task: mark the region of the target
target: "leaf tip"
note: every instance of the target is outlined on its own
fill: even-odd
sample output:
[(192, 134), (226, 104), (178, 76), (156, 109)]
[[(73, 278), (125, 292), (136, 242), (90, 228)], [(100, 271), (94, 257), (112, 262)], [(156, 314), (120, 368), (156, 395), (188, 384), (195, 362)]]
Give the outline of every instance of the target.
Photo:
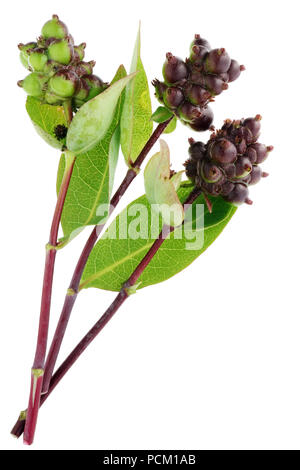
[(160, 151), (164, 156), (168, 158), (170, 164), (170, 152), (169, 147), (167, 143), (164, 139), (160, 139)]

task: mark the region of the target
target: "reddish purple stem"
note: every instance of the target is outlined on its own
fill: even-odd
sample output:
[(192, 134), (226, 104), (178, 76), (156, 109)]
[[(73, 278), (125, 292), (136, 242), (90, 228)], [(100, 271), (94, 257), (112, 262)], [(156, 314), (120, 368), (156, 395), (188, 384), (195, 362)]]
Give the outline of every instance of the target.
[[(84, 247), (75, 269), (64, 303), (63, 307), (46, 360), (42, 394), (47, 392), (60, 349), (64, 337), (71, 313), (77, 297), (79, 284), (87, 261), (92, 249), (104, 227), (105, 223), (94, 227)], [(110, 202), (110, 210), (109, 215), (111, 215), (122, 197), (136, 176), (145, 158), (162, 133), (173, 118), (173, 117), (163, 123), (159, 124), (135, 161), (131, 166), (132, 168), (128, 170), (126, 175)]]
[[(164, 227), (155, 241), (147, 253), (135, 269), (128, 280), (117, 295), (115, 299), (106, 311), (83, 338), (60, 366), (51, 378), (48, 391), (41, 397), (40, 406), (45, 402), (56, 386), (89, 345), (97, 336), (130, 295), (128, 289), (134, 286), (143, 272), (155, 255), (169, 233), (173, 231), (175, 227)], [(195, 188), (189, 195), (184, 203), (185, 210), (197, 199), (201, 192), (200, 188)], [(16, 423), (11, 432), (16, 437), (20, 437), (24, 429), (24, 418), (22, 415)]]
[[(43, 283), (41, 305), (37, 342), (35, 356), (32, 368), (31, 379), (31, 388), (29, 398), (28, 407), (24, 437), (24, 443), (30, 445), (33, 441), (37, 419), (43, 380), (43, 372), (46, 353), (50, 312), (53, 278), (56, 253), (56, 249), (58, 233), (62, 212), (73, 169), (75, 161), (75, 157), (73, 160), (64, 177), (59, 193), (52, 221), (49, 239), (49, 243), (47, 248)], [(37, 371), (41, 372), (37, 378)]]

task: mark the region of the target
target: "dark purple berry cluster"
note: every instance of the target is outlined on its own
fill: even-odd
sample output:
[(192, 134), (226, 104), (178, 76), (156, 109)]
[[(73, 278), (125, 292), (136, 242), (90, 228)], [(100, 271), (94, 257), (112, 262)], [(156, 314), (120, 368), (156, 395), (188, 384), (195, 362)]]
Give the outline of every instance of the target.
[(190, 48), (190, 57), (184, 61), (170, 53), (166, 53), (166, 60), (163, 66), (163, 72), (164, 82), (155, 79), (152, 83), (155, 88), (156, 98), (181, 119), (182, 122), (197, 131), (205, 131), (211, 126), (213, 119), (213, 114), (207, 103), (214, 101), (214, 97), (218, 95), (228, 88), (228, 83), (237, 79), (242, 71), (245, 67), (239, 65), (237, 61), (231, 59), (224, 48), (218, 49), (212, 49), (207, 41), (196, 34)]
[(226, 120), (220, 130), (213, 132), (207, 144), (189, 139), (190, 144), (189, 153), (190, 157), (185, 163), (186, 173), (196, 186), (200, 186), (205, 194), (216, 196), (220, 195), (227, 201), (236, 204), (246, 203), (251, 204), (252, 202), (248, 196), (248, 186), (258, 183), (261, 177), (265, 177), (269, 174), (262, 172), (260, 165), (267, 157), (268, 153), (274, 148), (257, 142), (260, 132), (260, 124), (261, 116), (259, 114), (254, 118), (250, 118), (234, 121)]
[(106, 89), (108, 85), (102, 81), (99, 77), (93, 74), (93, 69), (95, 65), (95, 61), (84, 62), (84, 58), (86, 43), (75, 46), (73, 38), (69, 33), (67, 26), (59, 19), (57, 15), (53, 15), (52, 19), (45, 23), (42, 29), (42, 34), (36, 41), (25, 44), (19, 44), (21, 62), (31, 73), (17, 83), (29, 95), (39, 99), (43, 102), (50, 104), (57, 105), (63, 104), (67, 100), (71, 100), (74, 109), (78, 108), (87, 101), (91, 99)]

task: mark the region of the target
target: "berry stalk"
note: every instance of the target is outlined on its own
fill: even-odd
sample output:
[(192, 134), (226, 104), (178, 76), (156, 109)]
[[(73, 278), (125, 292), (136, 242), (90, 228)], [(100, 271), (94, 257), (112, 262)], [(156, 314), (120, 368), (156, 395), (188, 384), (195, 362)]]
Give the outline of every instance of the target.
[(33, 441), (37, 419), (44, 372), (44, 365), (46, 353), (52, 290), (53, 278), (55, 261), (57, 249), (58, 237), (58, 232), (63, 208), (72, 173), (75, 161), (75, 156), (69, 152), (66, 152), (66, 166), (62, 182), (58, 196), (50, 231), (49, 242), (46, 247), (46, 255), (42, 293), (41, 306), (36, 351), (31, 373), (31, 388), (29, 398), (25, 429), (24, 434), (24, 443), (30, 445)]
[(67, 121), (67, 122), (69, 126), (71, 122), (73, 117), (72, 102), (70, 99), (65, 101), (64, 101), (63, 105), (65, 114)]
[[(165, 239), (174, 229), (174, 227), (166, 227), (165, 225), (157, 238), (147, 253), (132, 273), (129, 279), (124, 284), (122, 288), (112, 303), (105, 312), (78, 344), (60, 366), (50, 380), (48, 392), (41, 396), (40, 406), (43, 404), (54, 389), (64, 376), (85, 350), (119, 309), (134, 290), (137, 282), (139, 278), (161, 246)], [(20, 437), (24, 428), (24, 417), (27, 411), (23, 411), (11, 432), (16, 437)], [(198, 198), (201, 193), (201, 188), (194, 188), (189, 195), (183, 204), (185, 210)]]
[[(78, 294), (78, 289), (81, 277), (91, 251), (104, 227), (105, 223), (94, 227), (85, 245), (78, 261), (70, 284), (66, 295), (63, 307), (52, 342), (50, 347), (45, 366), (45, 371), (43, 383), (42, 394), (47, 392), (59, 352), (66, 330), (74, 304)], [(115, 208), (137, 174), (145, 158), (162, 133), (173, 118), (172, 117), (163, 123), (159, 124), (147, 142), (134, 163), (133, 162), (120, 186), (112, 198), (110, 204), (109, 215), (111, 215)]]

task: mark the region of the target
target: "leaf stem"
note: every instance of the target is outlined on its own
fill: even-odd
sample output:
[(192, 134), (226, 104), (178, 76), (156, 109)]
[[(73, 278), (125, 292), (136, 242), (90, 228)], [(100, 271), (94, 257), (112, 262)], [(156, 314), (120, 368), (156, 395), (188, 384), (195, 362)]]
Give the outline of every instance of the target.
[[(79, 284), (88, 258), (99, 236), (103, 229), (105, 224), (101, 224), (94, 227), (85, 245), (78, 261), (70, 284), (67, 293), (62, 310), (46, 360), (43, 384), (42, 393), (47, 393), (51, 378), (71, 314), (74, 305), (78, 294)], [(137, 158), (130, 168), (110, 202), (109, 217), (118, 204), (120, 200), (138, 173), (143, 162), (149, 152), (169, 123), (173, 118), (173, 117), (158, 125), (152, 135), (147, 142)]]
[(69, 152), (65, 152), (66, 163), (65, 170), (56, 205), (53, 217), (50, 231), (49, 242), (46, 247), (46, 255), (42, 293), (40, 316), (36, 350), (31, 375), (31, 385), (24, 437), (24, 443), (31, 445), (33, 441), (37, 418), (41, 391), (42, 387), (47, 343), (51, 299), (54, 269), (56, 254), (56, 249), (58, 233), (62, 212), (75, 161), (75, 156)]
[[(85, 350), (119, 309), (130, 295), (130, 289), (134, 286), (141, 275), (159, 249), (165, 239), (175, 228), (165, 226), (147, 253), (132, 273), (128, 280), (124, 284), (120, 291), (112, 303), (105, 312), (78, 344), (60, 366), (51, 378), (48, 391), (41, 397), (40, 406), (43, 404), (54, 389), (64, 376)], [(16, 437), (20, 437), (23, 431), (24, 425), (24, 413), (23, 411), (11, 432)], [(184, 203), (185, 210), (196, 200), (201, 193), (200, 188), (194, 188), (187, 198)]]

